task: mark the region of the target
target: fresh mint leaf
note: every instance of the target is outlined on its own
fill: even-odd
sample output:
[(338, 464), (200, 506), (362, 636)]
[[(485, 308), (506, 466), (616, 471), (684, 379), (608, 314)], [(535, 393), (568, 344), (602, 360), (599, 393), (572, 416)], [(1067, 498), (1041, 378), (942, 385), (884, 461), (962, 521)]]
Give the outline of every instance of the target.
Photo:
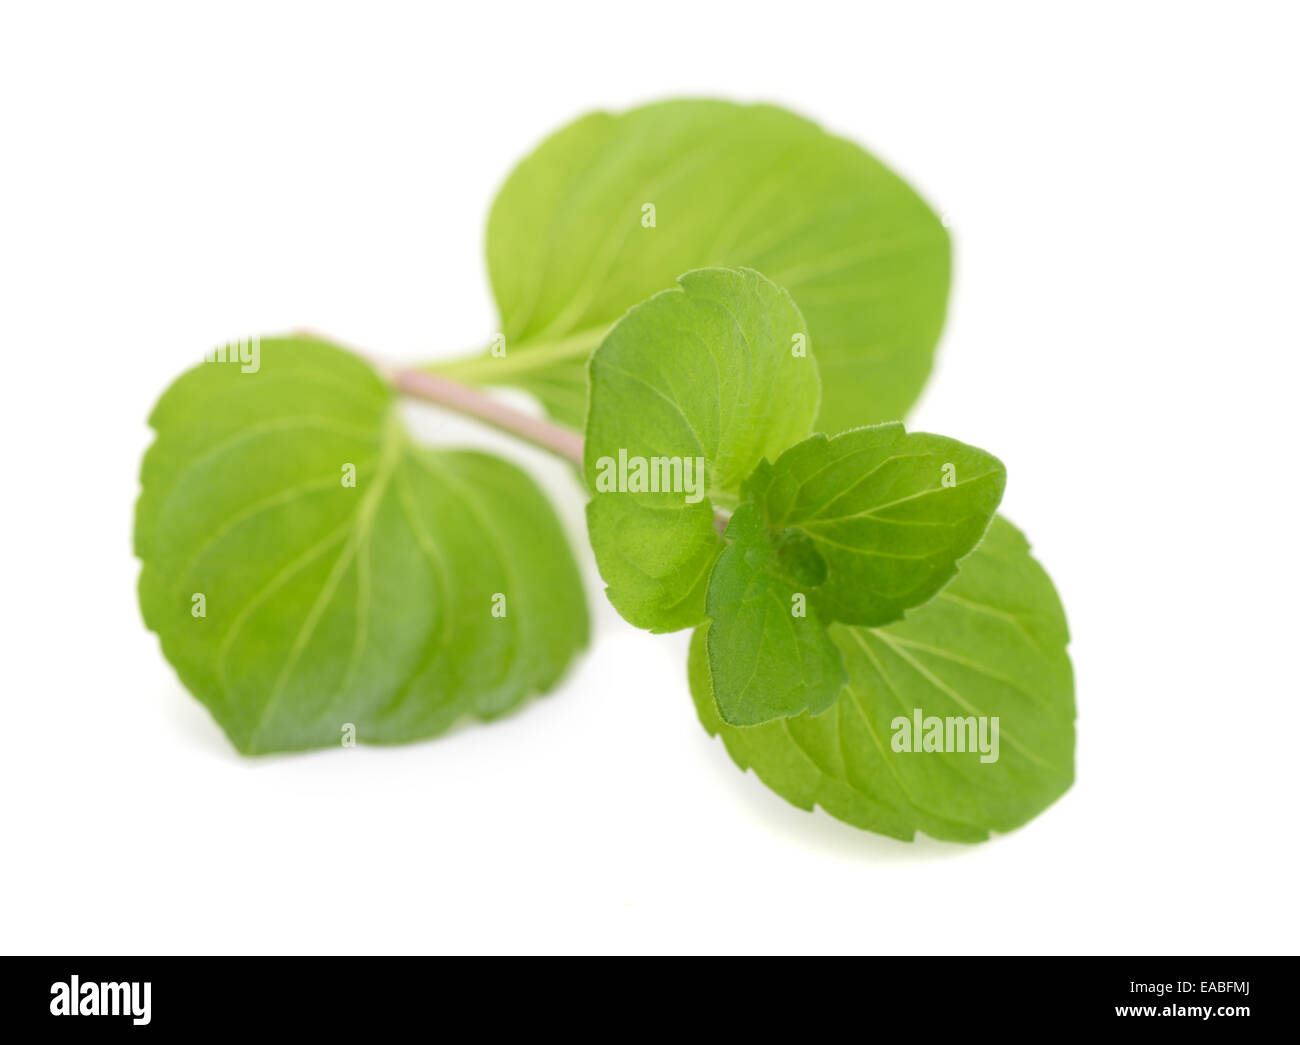
[(730, 543), (717, 559), (707, 588), (708, 656), (713, 675), (720, 681), (719, 707), (726, 707), (725, 720), (735, 725), (752, 725), (809, 711), (815, 715), (833, 704), (847, 678), (840, 654), (815, 607), (798, 612), (799, 589), (818, 566), (806, 547), (786, 556), (793, 546), (771, 542), (754, 504), (745, 502), (733, 514), (726, 535)]
[(990, 454), (942, 436), (906, 432), (899, 422), (852, 430), (832, 438), (817, 434), (784, 451), (773, 464), (763, 459), (743, 487), (744, 500), (725, 533), (731, 543), (717, 561), (706, 591), (706, 613), (710, 621), (707, 649), (716, 704), (724, 721), (742, 727), (805, 712), (817, 714), (834, 703), (844, 678), (838, 652), (824, 628), (833, 621), (877, 626), (900, 618), (906, 609), (926, 602), (953, 577), (959, 559), (974, 547), (988, 527), (1005, 487), (1005, 468)]
[(993, 455), (950, 438), (924, 433), (907, 433), (899, 422), (847, 431), (832, 438), (817, 434), (785, 451), (772, 465), (763, 461), (745, 486), (745, 496), (756, 504), (765, 527), (777, 545), (796, 543), (810, 564), (799, 584), (827, 620), (878, 626), (900, 618), (904, 610), (927, 601), (953, 577), (959, 559), (973, 549), (989, 526), (1005, 489), (1006, 469)]
[[(857, 827), (909, 841), (918, 830), (938, 839), (972, 842), (1016, 828), (1044, 810), (1070, 787), (1074, 773), (1074, 691), (1066, 621), (1057, 593), (1018, 529), (998, 516), (979, 546), (962, 561), (955, 578), (930, 602), (909, 612), (903, 620), (880, 628), (832, 625), (830, 634), (843, 653), (849, 678), (840, 696), (828, 711), (739, 728), (722, 721), (715, 703), (707, 651), (713, 624), (697, 629), (692, 639), (689, 669), (692, 695), (703, 727), (721, 738), (733, 760), (795, 806), (807, 810), (819, 805), (832, 815)], [(942, 747), (950, 748), (948, 720), (956, 722), (950, 736), (969, 750), (925, 750), (928, 738), (936, 738), (926, 720), (943, 721)], [(918, 741), (913, 727), (918, 710), (923, 724)]]
[(675, 630), (701, 622), (709, 569), (723, 545), (713, 525), (713, 508), (735, 506), (744, 480), (764, 458), (773, 458), (809, 433), (817, 410), (819, 383), (802, 316), (788, 294), (758, 273), (748, 270), (706, 269), (681, 275), (678, 288), (656, 294), (630, 311), (609, 333), (591, 359), (591, 401), (585, 435), (584, 467), (591, 498), (587, 512), (591, 543), (612, 604), (633, 624), (655, 631)]
[(205, 704), (240, 752), (257, 753), (361, 742), (396, 743), (438, 734), (466, 715), (488, 719), (553, 686), (587, 638), (587, 612), (576, 567), (551, 508), (533, 482), (508, 462), (475, 451), (421, 449), (402, 428), (392, 392), (362, 360), (318, 340), (262, 340), (257, 366), (208, 361), (179, 378), (161, 398), (150, 420), (158, 435), (144, 460), (134, 542), (143, 566), (139, 587), (142, 613), (185, 685)]
[(741, 105), (715, 100), (672, 100), (619, 113), (593, 112), (553, 134), (515, 168), (495, 200), (488, 226), (486, 254), (501, 319), (499, 351), (437, 367), (447, 376), (478, 383), (520, 386), (536, 395), (556, 419), (581, 428), (586, 400), (585, 360), (624, 311), (671, 284), (680, 272), (703, 267), (753, 267), (790, 291), (801, 306), (816, 345), (825, 385), (817, 427), (828, 432), (903, 417), (924, 384), (945, 316), (950, 266), (950, 238), (937, 216), (904, 181), (861, 148), (792, 113), (769, 105)]
[(590, 541), (610, 601), (628, 622), (654, 632), (670, 632), (693, 626), (703, 619), (704, 598), (712, 566), (724, 544), (714, 529), (713, 514), (708, 503), (660, 508), (647, 506), (630, 497), (611, 495), (589, 503), (586, 511)]

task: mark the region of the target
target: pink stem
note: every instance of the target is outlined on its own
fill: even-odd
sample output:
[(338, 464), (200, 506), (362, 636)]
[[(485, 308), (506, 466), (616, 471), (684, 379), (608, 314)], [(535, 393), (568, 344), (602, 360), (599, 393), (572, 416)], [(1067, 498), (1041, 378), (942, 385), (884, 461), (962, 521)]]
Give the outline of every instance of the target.
[(567, 459), (581, 467), (583, 462), (583, 440), (579, 433), (541, 418), (530, 416), (491, 398), (477, 389), (421, 370), (395, 368), (387, 371), (389, 377), (399, 391), (412, 397), (441, 405), (458, 413), (472, 417)]
[[(461, 415), (472, 417), (570, 461), (580, 468), (583, 464), (583, 439), (579, 433), (544, 419), (531, 416), (491, 398), (480, 390), (422, 370), (397, 367), (380, 367), (398, 391), (414, 398), (440, 405)], [(715, 507), (713, 524), (719, 534), (725, 533), (730, 514)]]

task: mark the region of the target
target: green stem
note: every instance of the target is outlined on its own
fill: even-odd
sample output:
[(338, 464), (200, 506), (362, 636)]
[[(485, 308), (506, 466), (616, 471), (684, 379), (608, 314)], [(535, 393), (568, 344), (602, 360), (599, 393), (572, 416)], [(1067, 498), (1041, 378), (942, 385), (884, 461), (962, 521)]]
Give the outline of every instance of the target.
[(514, 346), (506, 344), (505, 355), (495, 356), (487, 353), (425, 364), (423, 370), (457, 380), (485, 384), (509, 383), (508, 379), (547, 369), (559, 364), (585, 361), (610, 328), (606, 325), (576, 331), (556, 340), (544, 342), (530, 342), (526, 340)]

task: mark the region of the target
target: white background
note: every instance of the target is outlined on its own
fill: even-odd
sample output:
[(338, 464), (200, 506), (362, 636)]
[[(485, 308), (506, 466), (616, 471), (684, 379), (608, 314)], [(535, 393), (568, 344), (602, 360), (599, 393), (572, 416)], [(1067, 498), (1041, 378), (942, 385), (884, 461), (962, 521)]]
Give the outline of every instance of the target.
[[(923, 952), (1295, 952), (1297, 948), (1297, 447), (1297, 21), (1282, 6), (1026, 5), (708, 4), (211, 5), (6, 4), (0, 17), (0, 305), (3, 338), (4, 642), (0, 949), (37, 952), (812, 951)], [(505, 446), (547, 483), (583, 560), (595, 616), (594, 643), (561, 690), (503, 722), (413, 746), (243, 760), (177, 680), (139, 618), (129, 532), (149, 407), (166, 385), (217, 341), (308, 325), (401, 359), (453, 353), (482, 343), (496, 328), (481, 252), (484, 217), (501, 178), (536, 141), (579, 113), (685, 93), (782, 102), (871, 147), (949, 216), (957, 251), (955, 297), (937, 368), (911, 423), (993, 449), (1010, 468), (1005, 513), (1026, 531), (1061, 590), (1071, 624), (1080, 712), (1076, 786), (1022, 830), (977, 847), (888, 841), (790, 807), (736, 767), (697, 724), (684, 680), (685, 635), (653, 637), (625, 625), (606, 604), (586, 547), (579, 488), (563, 467), (421, 407), (411, 413), (424, 436)]]

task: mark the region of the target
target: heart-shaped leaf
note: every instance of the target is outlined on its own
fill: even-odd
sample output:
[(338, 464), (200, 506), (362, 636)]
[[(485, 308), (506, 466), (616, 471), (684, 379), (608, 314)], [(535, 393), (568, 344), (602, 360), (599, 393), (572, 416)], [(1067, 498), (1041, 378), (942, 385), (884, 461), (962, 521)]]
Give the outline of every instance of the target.
[(258, 366), (209, 361), (180, 377), (161, 398), (150, 420), (158, 435), (144, 461), (134, 543), (143, 564), (139, 588), (143, 616), (183, 681), (244, 753), (311, 748), (348, 742), (396, 742), (436, 735), (464, 716), (490, 718), (551, 687), (587, 639), (587, 616), (577, 570), (556, 519), (539, 489), (516, 467), (483, 452), (423, 449), (407, 438), (389, 388), (359, 359), (321, 341), (261, 341)]
[(784, 109), (711, 100), (673, 100), (620, 113), (592, 112), (550, 136), (512, 172), (495, 201), (488, 225), (487, 252), (491, 278), (501, 317), (502, 350), (437, 367), (448, 376), (481, 383), (515, 385), (534, 393), (559, 421), (581, 428), (586, 400), (585, 360), (615, 322), (633, 305), (671, 285), (678, 274), (695, 268), (747, 266), (761, 271), (795, 295), (816, 343), (826, 387), (817, 428), (828, 432), (904, 417), (926, 379), (945, 315), (950, 267), (949, 236), (937, 216), (906, 183), (863, 149)]
[(788, 295), (756, 271), (711, 269), (681, 275), (679, 288), (657, 294), (630, 311), (611, 331), (591, 360), (591, 400), (584, 451), (585, 474), (592, 495), (587, 514), (592, 545), (612, 603), (631, 623), (656, 631), (676, 630), (702, 621), (707, 574), (722, 545), (713, 523), (713, 508), (735, 506), (743, 481), (765, 457), (773, 457), (809, 433), (817, 407), (819, 384), (802, 317)]
[(829, 634), (843, 653), (849, 677), (837, 700), (825, 711), (739, 728), (723, 721), (715, 704), (707, 649), (713, 624), (695, 631), (690, 651), (690, 685), (701, 723), (710, 734), (721, 736), (732, 759), (792, 804), (809, 811), (816, 805), (854, 826), (907, 840), (918, 830), (942, 840), (977, 841), (1024, 824), (1063, 794), (1073, 781), (1075, 705), (1066, 621), (1057, 593), (1018, 529), (998, 516), (979, 546), (962, 562), (955, 578), (930, 602), (908, 612), (902, 621), (878, 628), (833, 624)]

